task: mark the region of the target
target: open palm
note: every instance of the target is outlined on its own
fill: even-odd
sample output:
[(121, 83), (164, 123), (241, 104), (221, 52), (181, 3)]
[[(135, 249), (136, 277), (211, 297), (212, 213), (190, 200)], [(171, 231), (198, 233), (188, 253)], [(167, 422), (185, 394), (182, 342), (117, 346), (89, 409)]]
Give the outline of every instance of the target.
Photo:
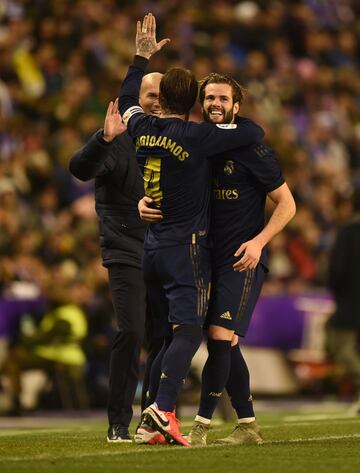
[(140, 21), (137, 22), (136, 45), (136, 54), (144, 57), (148, 59), (171, 40), (167, 38), (162, 40), (158, 42), (156, 40), (156, 21), (154, 16), (149, 12), (144, 18), (142, 22)]
[(112, 101), (109, 103), (105, 119), (104, 126), (104, 139), (107, 141), (112, 141), (115, 137), (123, 132), (126, 128), (122, 121), (121, 116), (118, 109), (118, 98), (114, 102)]

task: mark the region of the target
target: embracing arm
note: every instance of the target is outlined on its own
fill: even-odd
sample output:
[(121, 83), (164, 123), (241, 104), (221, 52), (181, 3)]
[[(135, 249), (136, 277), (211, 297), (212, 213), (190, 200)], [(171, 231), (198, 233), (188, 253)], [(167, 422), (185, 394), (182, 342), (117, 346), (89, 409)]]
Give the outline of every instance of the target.
[(264, 130), (258, 125), (250, 119), (244, 119), (233, 124), (213, 124), (206, 122), (198, 124), (193, 123), (191, 128), (189, 137), (192, 141), (195, 148), (202, 155), (210, 159), (224, 152), (239, 148), (248, 147), (256, 144), (262, 142), (264, 135)]
[(243, 272), (256, 267), (259, 261), (263, 247), (277, 234), (283, 230), (283, 229), (295, 215), (296, 211), (296, 206), (292, 195), (286, 183), (285, 183), (273, 191), (268, 193), (269, 198), (275, 203), (275, 208), (267, 224), (261, 232), (251, 240), (248, 241), (242, 244), (236, 252), (234, 256), (239, 257), (243, 253), (241, 257), (233, 266), (235, 271)]

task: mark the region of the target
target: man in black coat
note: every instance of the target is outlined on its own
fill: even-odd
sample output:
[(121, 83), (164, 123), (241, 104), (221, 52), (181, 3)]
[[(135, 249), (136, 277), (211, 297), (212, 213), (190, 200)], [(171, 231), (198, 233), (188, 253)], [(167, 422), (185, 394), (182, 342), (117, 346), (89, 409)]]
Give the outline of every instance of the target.
[(353, 217), (339, 230), (329, 261), (329, 275), (328, 280), (329, 286), (335, 298), (336, 310), (329, 320), (327, 326), (327, 349), (332, 358), (348, 372), (352, 375), (358, 389), (358, 400), (354, 407), (354, 411), (360, 414), (360, 187), (353, 192)]
[[(110, 363), (108, 412), (109, 426), (107, 438), (108, 442), (131, 442), (128, 429), (132, 416), (132, 405), (137, 387), (139, 367), (139, 355), (144, 335), (146, 304), (146, 293), (142, 272), (142, 259), (143, 243), (146, 226), (139, 218), (137, 204), (144, 194), (143, 182), (140, 174), (135, 156), (135, 147), (123, 124), (118, 111), (118, 100), (109, 104), (103, 129), (98, 130), (90, 139), (86, 145), (72, 156), (69, 167), (72, 174), (82, 181), (86, 181), (95, 178), (95, 205), (100, 227), (100, 242), (104, 267), (108, 268), (110, 289), (117, 322), (119, 330), (112, 345)], [(140, 92), (140, 103), (146, 113), (156, 115), (160, 114), (159, 95), (159, 86), (162, 75), (158, 73), (151, 73), (144, 77)]]

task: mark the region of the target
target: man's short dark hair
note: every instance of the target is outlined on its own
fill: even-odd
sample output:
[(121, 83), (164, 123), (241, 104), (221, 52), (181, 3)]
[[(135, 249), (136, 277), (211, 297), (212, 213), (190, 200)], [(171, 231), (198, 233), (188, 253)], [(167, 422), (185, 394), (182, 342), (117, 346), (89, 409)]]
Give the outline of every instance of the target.
[(179, 68), (173, 68), (166, 72), (162, 78), (160, 84), (160, 90), (159, 99), (160, 105), (164, 113), (169, 114), (184, 115), (182, 114), (188, 115), (196, 100), (198, 92), (198, 83), (193, 73), (187, 69)]
[(245, 93), (244, 87), (239, 84), (236, 80), (231, 77), (227, 75), (223, 75), (216, 73), (211, 73), (200, 82), (199, 99), (202, 106), (205, 98), (205, 89), (207, 85), (212, 84), (227, 84), (231, 86), (233, 91), (232, 95), (234, 103), (238, 102), (240, 104), (242, 103)]

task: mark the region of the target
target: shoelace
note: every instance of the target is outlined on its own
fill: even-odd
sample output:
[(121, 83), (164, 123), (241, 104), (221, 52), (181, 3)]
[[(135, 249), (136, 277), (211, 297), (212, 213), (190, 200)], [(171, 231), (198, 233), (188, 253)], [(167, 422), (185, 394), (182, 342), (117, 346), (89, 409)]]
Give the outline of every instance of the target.
[(259, 436), (261, 439), (261, 435), (259, 431), (258, 432), (254, 425), (247, 424), (243, 423), (242, 423), (240, 424), (239, 424), (234, 428), (233, 433), (236, 433), (237, 431), (241, 431), (251, 436)]
[(116, 426), (112, 428), (112, 432), (114, 436), (115, 435), (122, 437), (129, 436), (129, 433), (127, 428), (125, 427), (116, 427)]
[(199, 423), (193, 426), (193, 431), (200, 435), (200, 436), (203, 440), (206, 436), (208, 431), (208, 428), (204, 425)]
[(235, 432), (239, 430), (246, 431), (253, 430), (253, 428), (249, 429), (248, 426), (248, 424), (242, 423), (239, 424), (235, 427), (233, 432)]

